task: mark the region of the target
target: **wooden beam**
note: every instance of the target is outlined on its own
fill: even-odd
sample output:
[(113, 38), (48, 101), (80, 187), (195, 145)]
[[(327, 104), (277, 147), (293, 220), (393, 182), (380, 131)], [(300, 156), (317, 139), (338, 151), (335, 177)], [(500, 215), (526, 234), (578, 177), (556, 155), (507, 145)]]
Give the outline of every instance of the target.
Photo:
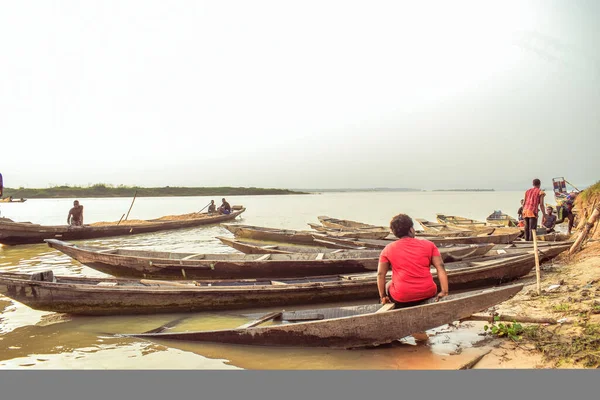
[(199, 254), (194, 254), (187, 256), (181, 259), (184, 260), (189, 260), (195, 258), (201, 258), (201, 259), (205, 257), (205, 254), (201, 253), (197, 253)]
[(317, 260), (323, 260), (324, 254), (325, 253), (318, 253), (315, 259), (315, 260), (319, 261)]
[(386, 303), (379, 309), (374, 313), (381, 313), (389, 311), (395, 308), (395, 303)]
[(266, 261), (270, 259), (271, 255), (272, 254), (266, 254), (256, 259), (255, 261)]

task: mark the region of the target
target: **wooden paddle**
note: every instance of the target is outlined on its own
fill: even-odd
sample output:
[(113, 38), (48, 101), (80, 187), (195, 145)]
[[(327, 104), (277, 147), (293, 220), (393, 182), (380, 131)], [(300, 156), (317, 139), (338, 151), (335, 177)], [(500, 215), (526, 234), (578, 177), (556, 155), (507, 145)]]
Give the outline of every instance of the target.
[(211, 206), (209, 205), (213, 202), (209, 203), (199, 211), (197, 212), (199, 213), (203, 211), (203, 210), (209, 206)]

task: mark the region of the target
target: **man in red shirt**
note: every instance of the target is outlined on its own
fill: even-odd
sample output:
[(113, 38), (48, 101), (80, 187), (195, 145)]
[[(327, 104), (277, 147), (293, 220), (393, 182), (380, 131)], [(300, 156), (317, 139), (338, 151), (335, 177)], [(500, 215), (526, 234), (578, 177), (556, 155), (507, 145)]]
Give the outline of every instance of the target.
[(546, 217), (544, 203), (545, 192), (540, 189), (541, 181), (537, 178), (533, 180), (533, 187), (527, 190), (525, 194), (523, 209), (523, 216), (525, 224), (524, 228), (525, 232), (525, 240), (529, 241), (533, 240), (531, 230), (537, 229), (538, 219), (538, 207), (542, 214), (542, 222), (544, 222)]
[[(408, 215), (400, 214), (391, 219), (390, 227), (394, 235), (400, 239), (387, 245), (383, 250), (380, 256), (378, 268), (378, 288), (382, 304), (393, 302), (398, 307), (408, 307), (420, 304), (426, 300), (435, 296), (437, 300), (448, 295), (448, 280), (441, 256), (435, 244), (427, 240), (415, 238), (415, 232), (412, 219)], [(437, 288), (430, 270), (432, 264), (436, 268), (441, 290), (438, 294)], [(391, 266), (392, 272), (392, 280), (386, 284), (386, 274)]]

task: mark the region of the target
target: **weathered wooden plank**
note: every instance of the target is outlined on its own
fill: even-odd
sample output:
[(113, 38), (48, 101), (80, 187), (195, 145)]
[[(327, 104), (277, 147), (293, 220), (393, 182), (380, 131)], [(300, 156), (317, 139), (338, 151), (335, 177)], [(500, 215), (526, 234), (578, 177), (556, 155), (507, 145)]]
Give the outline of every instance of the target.
[(270, 259), (272, 255), (270, 254), (266, 254), (256, 259), (256, 261), (266, 261)]
[(281, 316), (283, 312), (281, 311), (277, 311), (279, 312), (275, 312), (269, 313), (255, 320), (248, 323), (242, 325), (237, 328), (238, 329), (245, 329), (253, 327), (263, 323)]
[(199, 254), (194, 254), (187, 256), (181, 259), (183, 260), (200, 259), (201, 259), (205, 258), (205, 254), (201, 253), (197, 253)]
[(395, 307), (395, 303), (386, 303), (379, 309), (374, 313), (381, 313), (389, 311), (394, 309)]

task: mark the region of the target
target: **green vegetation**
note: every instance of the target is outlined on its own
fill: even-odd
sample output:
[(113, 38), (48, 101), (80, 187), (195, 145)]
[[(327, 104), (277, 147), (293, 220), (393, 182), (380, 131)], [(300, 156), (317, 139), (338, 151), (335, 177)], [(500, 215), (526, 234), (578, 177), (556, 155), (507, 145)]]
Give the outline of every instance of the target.
[(150, 188), (120, 185), (116, 186), (109, 184), (99, 183), (87, 187), (66, 185), (47, 188), (22, 188), (17, 189), (5, 188), (4, 193), (5, 197), (11, 196), (16, 199), (21, 198), (90, 198), (117, 197), (132, 197), (137, 190), (137, 197), (161, 197), (184, 196), (231, 196), (254, 195), (273, 195), (304, 194), (306, 193), (284, 189), (262, 188), (248, 187), (250, 188), (238, 187), (163, 187)]
[(569, 311), (570, 309), (570, 305), (567, 303), (560, 303), (562, 304), (557, 304), (553, 306), (553, 310), (556, 312), (562, 312)]
[(600, 194), (600, 181), (598, 181), (598, 182), (591, 186), (587, 188), (585, 188), (579, 197), (581, 198), (581, 201), (586, 202), (592, 198), (592, 196)]
[(546, 360), (554, 360), (557, 367), (566, 362), (580, 363), (587, 368), (600, 366), (600, 325), (596, 324), (585, 324), (581, 327), (581, 331), (578, 335), (572, 336), (566, 336), (560, 335), (560, 330), (556, 328), (552, 329), (542, 326), (533, 326), (526, 329), (524, 335), (527, 340), (533, 343), (538, 351), (542, 352)]
[(524, 332), (523, 326), (515, 321), (511, 324), (512, 323), (505, 323), (507, 324), (500, 323), (496, 325), (496, 323), (500, 318), (496, 315), (491, 325), (484, 325), (484, 331), (489, 331), (490, 334), (495, 335), (499, 337), (505, 337), (509, 338), (514, 341), (518, 341), (523, 337), (519, 336)]

